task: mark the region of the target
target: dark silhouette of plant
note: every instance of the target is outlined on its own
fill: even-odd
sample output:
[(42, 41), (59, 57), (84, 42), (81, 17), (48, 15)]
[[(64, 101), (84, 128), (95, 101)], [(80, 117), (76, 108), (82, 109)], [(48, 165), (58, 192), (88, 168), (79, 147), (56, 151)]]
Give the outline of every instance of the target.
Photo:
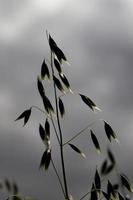
[(11, 181), (7, 178), (3, 179), (5, 180), (1, 180), (0, 184), (0, 188), (3, 193), (7, 193), (9, 197), (8, 196), (7, 200), (11, 199), (14, 200), (21, 200), (22, 199), (19, 194), (19, 189), (17, 184), (15, 183), (17, 182)]
[[(86, 157), (84, 153), (76, 146), (71, 142), (76, 138), (80, 136), (85, 130), (89, 130), (92, 142), (98, 153), (101, 153), (101, 149), (100, 144), (96, 135), (91, 128), (92, 124), (88, 124), (85, 128), (81, 130), (68, 140), (64, 142), (63, 138), (63, 134), (61, 124), (61, 118), (63, 118), (65, 114), (65, 106), (63, 102), (62, 97), (66, 95), (70, 92), (74, 95), (78, 95), (82, 102), (90, 109), (94, 112), (96, 110), (100, 110), (94, 102), (87, 96), (80, 93), (73, 92), (70, 85), (69, 81), (64, 73), (62, 68), (63, 62), (67, 62), (67, 59), (65, 55), (51, 36), (51, 35), (47, 33), (47, 36), (50, 49), (50, 60), (49, 62), (44, 59), (41, 68), (41, 73), (37, 79), (37, 88), (43, 104), (43, 110), (37, 106), (32, 106), (28, 109), (23, 112), (16, 120), (24, 119), (24, 125), (26, 125), (30, 118), (32, 111), (32, 109), (36, 109), (44, 114), (44, 124), (39, 124), (39, 131), (40, 137), (43, 143), (45, 148), (40, 163), (40, 168), (43, 169), (48, 170), (50, 164), (52, 165), (58, 179), (64, 199), (68, 200), (72, 200), (73, 198), (70, 194), (68, 188), (68, 184), (67, 179), (64, 152), (64, 146), (68, 145), (76, 152), (82, 156)], [(118, 169), (117, 165), (116, 160), (110, 148), (107, 148), (107, 158), (103, 161), (101, 166), (97, 166), (94, 174), (94, 178), (91, 183), (90, 188), (79, 200), (83, 200), (86, 196), (87, 199), (96, 200), (106, 199), (107, 200), (122, 200), (129, 199), (129, 195), (127, 195), (127, 192), (131, 193), (133, 190), (130, 183), (128, 178), (122, 173)], [(53, 149), (50, 142), (51, 138), (50, 130), (52, 124), (58, 143), (60, 152), (61, 162), (61, 172), (57, 171), (52, 155)], [(103, 120), (105, 135), (108, 139), (110, 144), (113, 140), (118, 141), (116, 132), (112, 128), (105, 120)], [(48, 80), (45, 78), (52, 79), (54, 93), (54, 97), (55, 104), (53, 105), (44, 86), (44, 81)], [(114, 184), (109, 180), (108, 175), (114, 170), (118, 178), (118, 182)]]

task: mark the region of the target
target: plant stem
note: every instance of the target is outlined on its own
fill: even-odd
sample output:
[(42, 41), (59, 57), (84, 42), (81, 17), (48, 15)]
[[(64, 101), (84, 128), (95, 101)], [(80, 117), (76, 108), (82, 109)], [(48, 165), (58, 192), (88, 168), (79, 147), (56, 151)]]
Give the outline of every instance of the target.
[(60, 142), (58, 134), (53, 120), (52, 114), (50, 112), (50, 117), (46, 114), (48, 113), (44, 113), (46, 112), (44, 111), (40, 108), (37, 106), (33, 105), (32, 104), (31, 109), (34, 108), (46, 115), (47, 118), (48, 116), (51, 120), (55, 133), (59, 144), (60, 144)]
[(65, 198), (65, 194), (63, 186), (59, 175), (56, 168), (52, 158), (51, 159), (52, 165), (53, 167), (59, 182), (63, 193), (64, 195)]
[(33, 105), (32, 104), (31, 109), (34, 108), (38, 110), (47, 116), (47, 113), (37, 106)]
[[(60, 123), (59, 117), (58, 106), (58, 102), (56, 88), (54, 81), (53, 80), (54, 89), (55, 99), (56, 109), (57, 121), (59, 130), (60, 138), (60, 148), (61, 160), (62, 170), (64, 183), (65, 193), (65, 199), (69, 200), (68, 190), (67, 185), (66, 175), (65, 168), (64, 160), (63, 147), (63, 141), (61, 128)], [(52, 75), (54, 76), (53, 61), (52, 50), (51, 52), (51, 63)]]
[(52, 124), (57, 138), (59, 144), (60, 146), (60, 140), (55, 126), (52, 115), (50, 112), (51, 120)]
[(95, 123), (97, 123), (95, 121), (89, 124), (83, 129), (79, 132), (66, 142), (62, 145), (64, 146), (76, 138), (81, 134), (87, 129)]
[(94, 189), (89, 191), (81, 197), (80, 200), (82, 200), (92, 192), (94, 191), (98, 191), (101, 192), (103, 190), (99, 189)]

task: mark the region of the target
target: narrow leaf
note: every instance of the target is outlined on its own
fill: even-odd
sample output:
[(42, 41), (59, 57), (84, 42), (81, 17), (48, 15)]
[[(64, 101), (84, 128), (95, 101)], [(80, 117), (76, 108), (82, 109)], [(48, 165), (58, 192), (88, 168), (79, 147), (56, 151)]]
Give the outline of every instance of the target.
[(50, 79), (50, 75), (48, 67), (45, 61), (45, 60), (44, 58), (41, 68), (41, 78), (44, 79), (46, 75), (48, 78), (49, 79)]
[(108, 173), (112, 172), (112, 170), (113, 170), (115, 165), (114, 164), (110, 164), (107, 168), (105, 172), (105, 174), (110, 174)]
[(15, 183), (14, 182), (12, 186), (13, 188), (13, 193), (14, 195), (18, 194), (19, 190), (17, 184)]
[(100, 170), (102, 175), (106, 174), (107, 166), (107, 160), (104, 160), (103, 164), (102, 162), (101, 170)]
[(111, 137), (113, 137), (116, 141), (117, 139), (116, 135), (112, 128), (108, 123), (104, 121), (104, 127), (107, 137), (111, 143)]
[(98, 141), (96, 136), (95, 135), (91, 129), (91, 138), (96, 149), (98, 153), (101, 153), (101, 149)]
[(57, 57), (60, 63), (61, 62), (63, 61), (61, 60), (67, 61), (66, 57), (61, 49), (58, 47), (56, 43), (50, 35), (49, 33), (49, 44), (52, 52), (54, 52)]
[(101, 188), (101, 179), (97, 169), (96, 170), (94, 179), (95, 181), (95, 185), (96, 189), (100, 190)]
[(58, 78), (57, 79), (54, 75), (53, 78), (53, 79), (56, 86), (61, 92), (64, 92), (64, 90), (61, 83)]
[(8, 179), (5, 179), (4, 182), (6, 189), (8, 192), (11, 192), (11, 185)]
[(91, 192), (91, 196), (90, 200), (98, 200), (98, 192), (96, 190), (94, 183), (92, 185)]
[(84, 95), (80, 94), (79, 94), (84, 103), (89, 106), (92, 111), (95, 111), (93, 110), (97, 109), (97, 107), (95, 103), (88, 97)]
[(126, 188), (128, 188), (126, 189), (130, 192), (133, 192), (133, 188), (132, 188), (130, 183), (128, 179), (124, 174), (120, 174), (121, 181), (123, 186)]
[(125, 199), (118, 191), (119, 199), (120, 200), (125, 200)]
[(45, 131), (47, 136), (50, 137), (50, 125), (48, 121), (48, 119), (46, 119), (45, 124)]
[(48, 114), (51, 112), (55, 113), (54, 112), (54, 110), (52, 105), (50, 101), (46, 95), (44, 95), (43, 100), (44, 107), (45, 109)]
[(61, 64), (62, 62), (62, 60), (67, 61), (66, 57), (63, 52), (58, 46), (54, 46), (54, 49), (53, 50), (58, 59)]
[(107, 188), (107, 192), (109, 197), (111, 197), (112, 194), (114, 198), (116, 194), (112, 185), (110, 181), (108, 181)]
[(68, 90), (69, 88), (70, 90), (70, 85), (68, 80), (64, 74), (59, 74), (62, 81)]
[(37, 81), (37, 85), (39, 93), (42, 98), (43, 99), (45, 95), (45, 93), (43, 85), (39, 77), (38, 77)]
[(107, 151), (108, 152), (108, 156), (112, 164), (115, 165), (115, 160), (114, 156), (109, 148)]
[(49, 35), (49, 44), (52, 52), (53, 51), (54, 51), (55, 46), (57, 46), (56, 42), (54, 41), (50, 34)]
[(109, 200), (109, 197), (107, 193), (103, 191), (102, 192), (102, 193), (106, 200)]
[(62, 71), (61, 66), (57, 59), (55, 57), (54, 59), (54, 64), (59, 74), (62, 74)]
[(39, 129), (39, 133), (41, 138), (43, 142), (46, 146), (46, 148), (48, 148), (50, 144), (50, 139), (48, 135), (47, 135), (45, 130), (40, 123)]
[(65, 112), (65, 108), (63, 103), (61, 99), (59, 97), (59, 110), (62, 118), (64, 116)]
[(15, 121), (22, 119), (24, 119), (24, 127), (25, 125), (28, 121), (30, 117), (31, 113), (31, 108), (29, 109), (24, 111)]
[(51, 150), (50, 149), (46, 149), (42, 157), (40, 165), (40, 168), (42, 168), (42, 166), (45, 170), (49, 170), (48, 169), (51, 159)]
[(113, 189), (116, 190), (120, 189), (119, 188), (119, 183), (118, 185), (117, 183), (113, 185)]
[(69, 143), (69, 145), (73, 150), (82, 155), (82, 157), (86, 158), (85, 154), (78, 148), (74, 145)]
[(44, 142), (46, 135), (46, 133), (44, 129), (40, 123), (39, 128), (39, 133), (42, 140)]

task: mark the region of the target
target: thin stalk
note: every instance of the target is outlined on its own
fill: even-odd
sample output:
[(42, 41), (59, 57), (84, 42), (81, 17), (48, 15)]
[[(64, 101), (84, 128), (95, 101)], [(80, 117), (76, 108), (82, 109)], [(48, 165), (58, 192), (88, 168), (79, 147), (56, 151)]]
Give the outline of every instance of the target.
[(99, 189), (94, 189), (89, 191), (81, 197), (80, 200), (82, 200), (92, 192), (94, 191), (98, 191), (101, 192), (103, 190)]
[(91, 126), (97, 122), (93, 122), (89, 124), (87, 126), (79, 132), (66, 142), (62, 145), (64, 146), (76, 138), (80, 135)]
[(52, 124), (57, 138), (59, 144), (60, 146), (60, 140), (55, 126), (52, 115), (50, 112), (51, 120)]
[[(100, 189), (96, 189), (96, 188), (92, 190), (91, 189), (90, 187), (89, 190), (89, 191), (84, 194), (79, 200), (82, 200), (92, 192), (95, 191), (101, 191), (102, 193), (102, 190)], [(101, 181), (101, 183), (103, 183), (105, 179), (104, 177)]]
[(33, 105), (32, 104), (31, 109), (34, 108), (41, 112), (51, 119), (52, 124), (57, 138), (59, 145), (60, 143), (60, 142), (58, 134), (53, 120), (52, 114), (50, 112), (50, 118), (47, 113), (37, 106)]
[(47, 116), (47, 113), (37, 106), (33, 105), (32, 104), (31, 109), (34, 108), (38, 110)]
[(59, 182), (63, 193), (64, 195), (65, 198), (65, 192), (63, 187), (62, 182), (56, 168), (52, 158), (51, 159), (52, 165), (53, 167)]
[(90, 191), (89, 191), (81, 197), (80, 200), (82, 200), (92, 192)]
[[(68, 200), (69, 200), (68, 190), (66, 177), (65, 166), (64, 161), (63, 146), (63, 141), (61, 128), (60, 123), (59, 117), (58, 106), (58, 102), (56, 88), (54, 81), (53, 82), (54, 89), (55, 99), (56, 109), (57, 121), (59, 130), (60, 138), (60, 148), (61, 160), (62, 170), (64, 183), (65, 193), (65, 198)], [(52, 75), (54, 76), (53, 61), (52, 50), (51, 52), (51, 63)]]

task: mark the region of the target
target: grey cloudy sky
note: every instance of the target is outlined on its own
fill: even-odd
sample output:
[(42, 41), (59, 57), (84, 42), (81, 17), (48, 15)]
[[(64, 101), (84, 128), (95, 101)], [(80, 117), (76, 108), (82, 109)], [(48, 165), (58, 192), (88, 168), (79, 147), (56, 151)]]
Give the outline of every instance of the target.
[[(69, 78), (72, 88), (86, 95), (95, 100), (102, 111), (98, 116), (93, 115), (82, 103), (79, 98), (71, 95), (63, 98), (66, 103), (67, 114), (63, 123), (65, 139), (71, 137), (72, 133), (85, 127), (88, 122), (96, 118), (105, 118), (118, 132), (121, 145), (112, 144), (115, 149), (119, 164), (123, 171), (127, 172), (133, 182), (132, 168), (133, 170), (133, 138), (132, 134), (133, 130), (133, 68), (132, 70), (133, 62), (133, 4), (132, 0), (37, 0), (0, 0), (0, 136), (0, 178), (8, 177), (18, 182), (22, 193), (36, 198), (39, 200), (46, 197), (47, 199), (54, 198), (56, 199), (61, 198), (60, 192), (54, 172), (50, 169), (50, 173), (46, 175), (39, 171), (38, 167), (43, 150), (43, 145), (39, 137), (38, 130), (38, 125), (42, 119), (38, 112), (34, 111), (29, 124), (24, 128), (22, 128), (22, 123), (14, 123), (16, 116), (31, 105), (42, 105), (36, 87), (36, 78), (40, 71), (43, 58), (49, 56), (49, 49), (45, 33), (46, 29), (50, 32), (57, 43), (64, 51), (71, 65), (69, 66), (63, 66), (64, 70)], [(79, 198), (87, 189), (87, 184), (92, 177), (91, 171), (100, 160), (104, 158), (104, 155), (99, 158), (94, 150), (87, 133), (78, 140), (73, 143), (79, 145), (86, 153), (89, 159), (85, 161), (73, 153), (70, 157), (72, 151), (66, 147), (67, 171), (71, 188), (71, 192), (75, 198)], [(103, 133), (103, 123), (94, 126), (98, 136), (101, 135), (101, 146), (104, 138)], [(58, 164), (59, 157), (55, 155)]]

